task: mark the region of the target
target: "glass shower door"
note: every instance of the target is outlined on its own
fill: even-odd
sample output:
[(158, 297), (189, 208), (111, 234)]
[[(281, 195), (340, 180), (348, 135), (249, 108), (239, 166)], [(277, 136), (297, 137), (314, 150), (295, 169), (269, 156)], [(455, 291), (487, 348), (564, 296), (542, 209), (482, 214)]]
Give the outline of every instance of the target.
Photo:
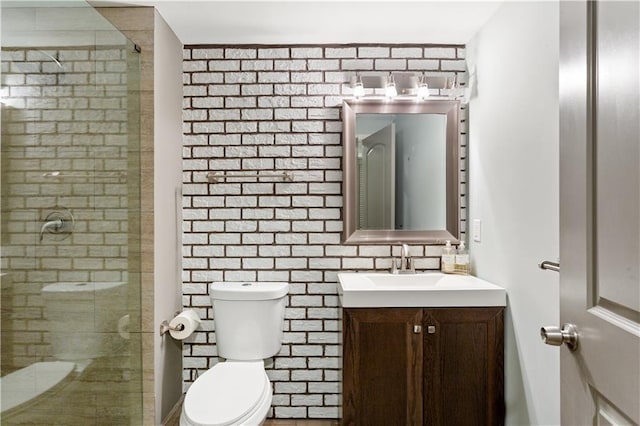
[(48, 3), (23, 1), (2, 3), (2, 96), (1, 183), (1, 324), (0, 403), (2, 424), (133, 424), (141, 424), (142, 391), (140, 330), (140, 197), (139, 54), (137, 48), (96, 11), (84, 2)]

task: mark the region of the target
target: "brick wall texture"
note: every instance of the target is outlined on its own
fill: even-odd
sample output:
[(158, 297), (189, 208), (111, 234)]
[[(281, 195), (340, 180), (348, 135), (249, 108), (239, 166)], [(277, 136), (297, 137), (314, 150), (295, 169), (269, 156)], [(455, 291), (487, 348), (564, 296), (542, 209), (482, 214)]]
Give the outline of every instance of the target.
[[(52, 356), (47, 321), (41, 290), (47, 284), (58, 282), (119, 282), (128, 280), (128, 214), (130, 206), (127, 183), (129, 149), (136, 150), (128, 136), (128, 110), (127, 51), (120, 46), (82, 47), (54, 49), (3, 49), (2, 54), (2, 223), (2, 270), (11, 274), (12, 285), (3, 289), (2, 308), (11, 314), (4, 318), (3, 331), (9, 337), (2, 343), (11, 342), (3, 350), (3, 367), (19, 368)], [(76, 217), (73, 232), (64, 239), (46, 232), (40, 241), (39, 231), (49, 213), (60, 207), (66, 208)], [(59, 177), (45, 175), (60, 172)]]
[[(198, 375), (218, 362), (215, 341), (215, 329), (207, 285), (213, 281), (287, 281), (291, 285), (286, 308), (284, 341), (280, 353), (267, 362), (267, 371), (274, 388), (271, 418), (338, 418), (340, 406), (340, 311), (336, 285), (338, 271), (387, 270), (400, 248), (387, 245), (341, 245), (342, 219), (342, 145), (341, 104), (352, 93), (346, 82), (358, 72), (423, 72), (430, 76), (458, 76), (458, 82), (465, 83), (464, 45), (343, 45), (337, 46), (184, 46), (183, 248), (183, 305), (197, 310), (203, 319), (201, 329), (184, 342), (184, 390)], [(291, 171), (293, 182), (272, 178), (238, 178), (216, 183), (207, 183), (208, 171)], [(414, 245), (410, 247), (419, 270), (439, 269), (440, 246)], [(461, 133), (461, 194), (465, 193), (466, 113), (463, 106)], [(464, 196), (461, 201), (461, 217), (466, 218)]]

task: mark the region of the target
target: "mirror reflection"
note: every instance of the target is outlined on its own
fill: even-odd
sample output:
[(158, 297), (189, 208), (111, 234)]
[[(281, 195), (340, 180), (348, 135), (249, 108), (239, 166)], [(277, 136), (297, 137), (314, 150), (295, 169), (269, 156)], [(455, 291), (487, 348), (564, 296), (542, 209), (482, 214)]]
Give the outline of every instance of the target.
[(358, 229), (437, 230), (446, 228), (446, 116), (441, 114), (374, 114), (364, 113), (356, 115), (357, 164), (358, 218)]
[(343, 184), (344, 204), (344, 243), (374, 243), (407, 242), (442, 243), (447, 240), (457, 241), (459, 234), (458, 146), (459, 142), (458, 117), (459, 104), (455, 101), (439, 100), (420, 102), (385, 102), (370, 100), (346, 100), (343, 105), (344, 176)]

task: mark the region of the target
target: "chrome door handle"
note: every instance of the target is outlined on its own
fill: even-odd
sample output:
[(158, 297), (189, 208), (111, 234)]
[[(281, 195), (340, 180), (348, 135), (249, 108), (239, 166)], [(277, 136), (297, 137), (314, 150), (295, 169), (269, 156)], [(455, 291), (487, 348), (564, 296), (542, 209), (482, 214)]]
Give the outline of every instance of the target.
[(546, 261), (542, 261), (542, 262), (538, 264), (538, 267), (543, 270), (549, 270), (557, 272), (560, 272), (560, 265), (558, 262)]
[(577, 327), (573, 324), (568, 323), (563, 325), (561, 329), (555, 326), (548, 326), (540, 328), (540, 334), (542, 339), (545, 344), (556, 346), (561, 346), (564, 342), (571, 351), (577, 350), (579, 337)]

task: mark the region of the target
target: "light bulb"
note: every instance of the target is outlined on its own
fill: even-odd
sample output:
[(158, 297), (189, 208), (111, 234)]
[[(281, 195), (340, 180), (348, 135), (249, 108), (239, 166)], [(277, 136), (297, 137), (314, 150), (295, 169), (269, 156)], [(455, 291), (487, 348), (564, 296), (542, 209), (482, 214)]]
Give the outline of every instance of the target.
[(430, 96), (429, 92), (429, 88), (426, 82), (422, 82), (419, 86), (417, 92), (417, 94), (418, 98), (422, 99), (426, 99)]
[(395, 83), (392, 75), (390, 75), (388, 79), (387, 83), (385, 87), (385, 94), (387, 98), (395, 98), (397, 95), (397, 91)]
[(424, 100), (430, 96), (429, 92), (429, 88), (427, 83), (427, 79), (426, 75), (422, 74), (419, 79), (419, 84), (417, 90), (417, 95), (418, 99)]
[(354, 97), (359, 98), (365, 96), (365, 92), (363, 84), (361, 80), (358, 80), (355, 84), (353, 88), (353, 93)]

